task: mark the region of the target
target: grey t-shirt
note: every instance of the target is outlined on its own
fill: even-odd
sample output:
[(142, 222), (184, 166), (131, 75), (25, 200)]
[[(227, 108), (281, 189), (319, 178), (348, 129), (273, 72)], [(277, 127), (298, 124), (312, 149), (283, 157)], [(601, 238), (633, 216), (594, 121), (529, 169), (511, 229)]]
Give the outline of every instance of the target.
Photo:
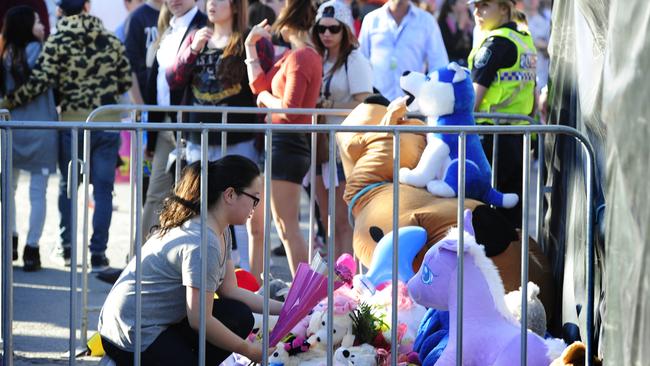
[[(155, 235), (142, 247), (142, 316), (141, 320), (142, 350), (146, 349), (168, 326), (179, 322), (186, 317), (186, 286), (200, 288), (201, 245), (200, 218), (195, 218), (172, 230), (162, 237)], [(98, 330), (101, 335), (125, 351), (134, 352), (135, 342), (135, 260), (133, 259), (126, 267), (106, 298), (99, 317)], [(225, 275), (225, 261), (220, 249), (220, 242), (213, 230), (207, 228), (208, 246), (206, 288), (208, 292), (215, 292), (221, 284)], [(228, 229), (225, 233), (226, 247), (226, 258), (230, 258), (231, 250), (231, 240)]]

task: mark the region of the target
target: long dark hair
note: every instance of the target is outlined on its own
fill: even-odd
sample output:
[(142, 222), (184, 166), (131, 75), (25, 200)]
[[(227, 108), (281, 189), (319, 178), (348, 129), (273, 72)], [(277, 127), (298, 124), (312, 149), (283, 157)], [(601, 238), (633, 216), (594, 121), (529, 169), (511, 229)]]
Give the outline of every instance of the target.
[[(337, 59), (329, 73), (329, 75), (333, 75), (336, 70), (337, 70), (345, 64), (351, 52), (358, 47), (358, 42), (349, 27), (345, 24), (337, 20), (337, 21), (342, 27), (342, 38), (339, 47), (340, 47)], [(313, 26), (311, 34), (313, 43), (319, 54), (324, 57), (325, 55), (326, 48), (320, 39), (316, 26)]]
[(221, 62), (217, 72), (217, 77), (226, 89), (242, 82), (246, 76), (246, 67), (243, 61), (245, 56), (244, 43), (245, 33), (248, 27), (248, 0), (230, 0), (232, 17), (232, 33), (230, 37), (228, 45), (224, 49)]
[[(157, 228), (156, 234), (163, 235), (173, 228), (178, 227), (188, 220), (200, 214), (200, 194), (201, 162), (197, 161), (183, 168), (182, 176), (171, 194), (165, 199), (160, 216), (160, 224)], [(248, 158), (237, 155), (229, 155), (209, 163), (207, 169), (208, 181), (207, 205), (209, 210), (218, 202), (221, 195), (227, 188), (231, 187), (240, 194), (245, 188), (249, 187), (260, 174), (258, 166)]]
[(32, 30), (36, 19), (36, 13), (31, 7), (22, 5), (10, 8), (4, 18), (2, 30), (2, 44), (0, 47), (0, 58), (2, 62), (0, 69), (0, 91), (5, 95), (7, 92), (5, 83), (7, 78), (5, 74), (4, 63), (5, 59), (8, 59), (10, 66), (9, 73), (13, 79), (16, 89), (25, 82), (29, 76), (30, 72), (27, 62), (25, 50), (27, 44), (38, 40), (34, 35)]

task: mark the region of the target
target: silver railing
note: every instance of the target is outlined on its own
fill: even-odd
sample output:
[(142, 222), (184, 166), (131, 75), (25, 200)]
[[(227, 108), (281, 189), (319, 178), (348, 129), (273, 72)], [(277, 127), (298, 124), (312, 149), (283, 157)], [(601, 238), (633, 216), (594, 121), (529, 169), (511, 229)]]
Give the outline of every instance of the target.
[[(401, 133), (435, 133), (458, 134), (460, 167), (459, 172), (458, 219), (459, 231), (463, 230), (464, 187), (465, 183), (464, 168), (466, 139), (468, 134), (522, 134), (524, 141), (524, 170), (522, 186), (522, 238), (528, 238), (529, 226), (528, 219), (530, 166), (529, 151), (532, 135), (554, 134), (570, 136), (582, 144), (586, 160), (587, 197), (592, 197), (594, 180), (594, 151), (588, 139), (574, 129), (566, 126), (455, 126), (451, 127), (413, 126), (360, 126), (314, 125), (236, 124), (164, 123), (64, 122), (53, 124), (49, 122), (37, 122), (3, 121), (0, 125), (2, 132), (2, 167), (4, 172), (10, 171), (12, 143), (11, 130), (16, 128), (37, 129), (47, 128), (68, 129), (72, 131), (72, 161), (78, 161), (77, 138), (79, 130), (86, 132), (98, 130), (127, 130), (136, 135), (132, 152), (134, 165), (131, 175), (135, 188), (136, 201), (141, 198), (142, 156), (141, 139), (143, 131), (197, 131), (202, 133), (201, 152), (203, 162), (207, 156), (207, 135), (208, 131), (240, 132), (244, 131), (266, 133), (265, 191), (264, 288), (268, 290), (270, 265), (270, 200), (271, 170), (271, 138), (273, 133), (311, 133), (313, 143), (317, 133), (328, 133), (330, 137), (330, 165), (334, 167), (336, 156), (335, 134), (341, 132), (380, 132), (393, 134), (394, 153), (393, 210), (393, 248), (392, 281), (397, 282), (398, 235), (399, 189), (399, 139)], [(3, 313), (4, 365), (13, 365), (11, 332), (12, 326), (12, 308), (11, 277), (6, 274), (11, 272), (11, 252), (10, 219), (7, 204), (2, 204), (3, 243), (4, 255), (2, 299)], [(587, 199), (587, 277), (585, 285), (587, 289), (587, 355), (593, 355), (594, 265), (593, 230), (593, 214), (592, 199)], [(141, 201), (133, 203), (135, 226), (133, 242), (136, 261), (136, 349), (140, 349), (141, 339), (140, 319), (141, 311), (141, 275), (140, 271), (142, 235), (139, 226)], [(328, 345), (332, 342), (333, 310), (331, 305), (333, 289), (334, 261), (334, 232), (335, 190), (330, 189), (329, 194), (328, 277)], [(522, 240), (522, 263), (521, 282), (522, 304), (521, 339), (521, 364), (526, 365), (527, 347), (526, 343), (527, 305), (526, 297), (528, 278), (528, 240)], [(318, 115), (346, 113), (338, 110), (296, 109), (291, 110), (223, 107), (211, 107), (209, 112), (242, 113), (290, 113), (312, 115), (312, 122)], [(77, 303), (75, 291), (71, 291), (70, 312), (70, 364), (75, 365)], [(76, 289), (76, 194), (72, 194), (72, 218), (71, 289)], [(264, 299), (263, 330), (264, 365), (268, 358), (269, 292), (265, 291)], [(462, 364), (462, 312), (463, 296), (460, 288), (458, 302), (457, 366)], [(200, 322), (200, 365), (205, 355), (205, 306), (202, 300)], [(108, 106), (102, 108), (154, 110), (179, 112), (179, 107), (119, 106)], [(391, 349), (397, 349), (397, 307), (393, 306), (391, 330)], [(11, 195), (12, 185), (6, 174), (2, 174), (3, 200)], [(489, 115), (476, 115), (497, 119), (530, 120), (527, 116)], [(464, 271), (462, 256), (458, 256), (458, 282), (461, 287)], [(72, 164), (70, 171), (72, 188), (77, 185), (77, 164)], [(201, 294), (205, 297), (206, 275), (204, 262), (202, 265)], [(202, 218), (205, 211), (206, 181), (202, 178)], [(205, 221), (202, 220), (202, 237), (201, 252), (206, 253)], [(331, 366), (333, 359), (333, 350), (328, 346), (327, 361)], [(335, 186), (334, 170), (330, 169), (330, 188)], [(203, 111), (201, 107), (185, 107), (184, 111)], [(392, 352), (391, 364), (397, 364), (397, 352)], [(539, 182), (537, 200), (541, 198), (543, 187)], [(135, 352), (134, 360), (136, 365), (140, 364), (139, 352)], [(202, 164), (202, 176), (207, 176), (207, 164)], [(393, 286), (393, 304), (397, 298), (397, 286)], [(83, 164), (84, 175), (89, 172), (86, 160)], [(463, 246), (463, 235), (459, 239), (459, 246)], [(542, 158), (538, 169), (542, 175)], [(540, 233), (541, 219), (536, 224)], [(593, 360), (587, 359), (587, 364), (591, 365)], [(543, 209), (540, 201), (537, 208)]]
[[(0, 325), (2, 328), (0, 335), (5, 355), (13, 353), (13, 343), (12, 330), (11, 326), (5, 326), (5, 324), (13, 324), (13, 300), (12, 241), (13, 220), (16, 218), (3, 215), (2, 226), (2, 246), (1, 261), (2, 271), (0, 271), (1, 291), (0, 300), (2, 303), (2, 309), (0, 317)], [(11, 212), (11, 206), (13, 202), (10, 198), (9, 191), (6, 190), (7, 184), (12, 186), (12, 171), (10, 163), (6, 164), (12, 160), (10, 148), (7, 152), (3, 149), (0, 153), (3, 190), (1, 195), (3, 211), (6, 207), (7, 212)], [(0, 122), (6, 122), (11, 120), (10, 112), (3, 108), (0, 112)], [(11, 143), (11, 133), (4, 133), (0, 138), (0, 144), (4, 146)]]

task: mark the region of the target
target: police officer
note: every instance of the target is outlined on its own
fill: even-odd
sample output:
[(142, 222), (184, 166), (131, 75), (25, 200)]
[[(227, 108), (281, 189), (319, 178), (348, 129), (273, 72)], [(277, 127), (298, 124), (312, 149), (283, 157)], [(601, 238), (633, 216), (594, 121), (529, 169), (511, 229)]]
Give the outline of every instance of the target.
[[(468, 63), (470, 67), (476, 96), (475, 112), (490, 113), (504, 113), (526, 115), (532, 115), (535, 97), (535, 83), (536, 51), (533, 40), (529, 32), (521, 29), (517, 22), (525, 21), (525, 16), (514, 7), (516, 0), (468, 0), (475, 5), (474, 14), (481, 38), (469, 56)], [(521, 227), (522, 155), (523, 142), (521, 135), (499, 135), (498, 142), (497, 185), (499, 191), (518, 193), (520, 198), (519, 204), (511, 209), (500, 211), (517, 227)], [(482, 139), (483, 148), (491, 163), (493, 135), (484, 135)], [(493, 125), (495, 120), (481, 119), (476, 123)], [(528, 124), (528, 121), (514, 121), (510, 120), (503, 123), (516, 124)]]

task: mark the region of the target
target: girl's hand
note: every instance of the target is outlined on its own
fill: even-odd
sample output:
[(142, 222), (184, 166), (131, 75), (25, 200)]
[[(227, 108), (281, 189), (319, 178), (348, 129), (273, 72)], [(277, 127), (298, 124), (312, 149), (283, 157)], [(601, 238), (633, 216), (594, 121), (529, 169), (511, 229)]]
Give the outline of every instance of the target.
[[(243, 355), (250, 359), (250, 360), (255, 362), (258, 363), (262, 363), (262, 359), (263, 355), (262, 345), (260, 344), (247, 343), (246, 351)], [(270, 355), (274, 352), (274, 348), (269, 348), (268, 353), (266, 354)]]
[(196, 33), (191, 44), (191, 51), (196, 54), (200, 52), (205, 46), (213, 34), (213, 30), (207, 27), (203, 27), (198, 31)]
[(270, 35), (271, 27), (266, 19), (265, 19), (258, 24), (252, 27), (245, 41), (245, 46), (254, 46), (258, 40), (262, 38), (271, 39), (271, 33)]

